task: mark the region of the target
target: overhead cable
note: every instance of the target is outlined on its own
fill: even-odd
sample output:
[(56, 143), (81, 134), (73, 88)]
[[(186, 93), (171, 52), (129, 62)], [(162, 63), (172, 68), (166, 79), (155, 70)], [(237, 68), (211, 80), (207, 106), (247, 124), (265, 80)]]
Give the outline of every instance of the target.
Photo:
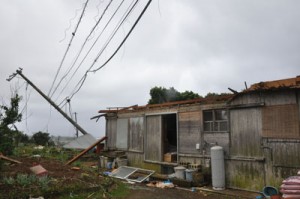
[(142, 11), (132, 27), (123, 40), (112, 55), (111, 56), (106, 62), (96, 69), (94, 70), (90, 70), (96, 62), (98, 59), (100, 55), (98, 56), (97, 57), (90, 68), (85, 74), (82, 79), (82, 81), (80, 85), (76, 91), (72, 94), (70, 98), (71, 98), (80, 90), (84, 83), (86, 79), (88, 73), (91, 72), (96, 72), (105, 66), (116, 54), (125, 42), (129, 36), (132, 32), (135, 27), (138, 23), (145, 12), (149, 6), (152, 1), (153, 0), (149, 0), (148, 2)]
[(110, 1), (103, 12), (101, 16), (91, 30), (89, 34), (86, 38), (79, 51), (76, 56), (75, 60), (74, 60), (72, 65), (71, 65), (67, 71), (60, 80), (53, 91), (50, 97), (51, 98), (57, 90), (63, 80), (67, 77), (70, 72), (74, 67), (86, 44), (89, 39), (89, 38), (95, 30), (97, 26), (98, 26), (104, 15), (107, 10), (111, 4), (113, 0), (110, 0)]
[(150, 4), (152, 0), (149, 0), (147, 4), (144, 8), (143, 10), (136, 21), (135, 22), (131, 29), (130, 30), (127, 34), (126, 36), (115, 51), (111, 56), (106, 62), (96, 69), (89, 72), (95, 72), (99, 70), (105, 66), (116, 54), (125, 42), (137, 24), (147, 9)]
[(57, 71), (54, 79), (50, 88), (49, 93), (48, 91), (48, 96), (50, 96), (52, 90), (59, 73), (63, 64), (67, 54), (69, 50), (76, 33), (79, 26), (79, 24), (80, 24), (86, 9), (87, 5), (89, 1), (90, 0), (87, 0), (85, 4), (82, 12), (78, 22), (73, 33), (67, 48), (62, 59)]
[(121, 26), (133, 10), (137, 4), (139, 0), (136, 0), (132, 7), (130, 9), (127, 13), (125, 13), (126, 15), (122, 17), (124, 19), (121, 19), (121, 20), (115, 28), (113, 32), (110, 36), (106, 43), (99, 53), (97, 55), (93, 63), (92, 64), (83, 76), (79, 81), (75, 87), (73, 92), (72, 93), (70, 98), (72, 98), (75, 94), (79, 92), (79, 91), (83, 85), (86, 79), (88, 74), (92, 68), (104, 51)]
[[(58, 96), (56, 100), (59, 98), (62, 93), (66, 88), (69, 84), (70, 82), (78, 71), (81, 66), (91, 51), (94, 47), (97, 42), (102, 35), (103, 33), (106, 29), (116, 14), (118, 12), (124, 1), (125, 0), (122, 0), (122, 1), (117, 8), (104, 27), (101, 32), (96, 39), (92, 45), (89, 49), (88, 51), (75, 70), (72, 74), (68, 81), (63, 88)], [(131, 7), (131, 6), (132, 5), (128, 6)]]

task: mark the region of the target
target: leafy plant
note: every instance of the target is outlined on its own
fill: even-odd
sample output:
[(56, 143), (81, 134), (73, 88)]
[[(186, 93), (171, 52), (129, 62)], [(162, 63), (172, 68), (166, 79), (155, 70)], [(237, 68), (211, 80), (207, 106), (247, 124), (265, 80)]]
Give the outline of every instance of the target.
[(21, 186), (26, 187), (35, 182), (36, 181), (36, 177), (35, 175), (19, 174), (18, 174), (16, 178), (16, 182)]
[(16, 95), (12, 97), (10, 102), (10, 106), (2, 105), (0, 105), (0, 151), (4, 153), (6, 155), (11, 155), (15, 146), (18, 142), (21, 132), (20, 133), (15, 125), (15, 123), (20, 122), (22, 118), (22, 114), (20, 113), (19, 112), (19, 102), (21, 101), (21, 97), (17, 94), (14, 94)]
[(46, 190), (47, 189), (49, 184), (51, 180), (51, 178), (47, 176), (43, 176), (39, 178), (38, 179), (38, 183), (40, 187), (44, 190)]
[(15, 179), (11, 177), (4, 177), (3, 179), (3, 183), (7, 185), (13, 185), (15, 183)]

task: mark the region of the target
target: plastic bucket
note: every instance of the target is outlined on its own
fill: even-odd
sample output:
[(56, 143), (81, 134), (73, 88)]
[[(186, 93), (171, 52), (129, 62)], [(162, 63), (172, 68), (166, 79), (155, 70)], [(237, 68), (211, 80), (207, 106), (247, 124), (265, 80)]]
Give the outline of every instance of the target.
[(278, 195), (278, 191), (275, 187), (267, 186), (265, 188), (264, 186), (263, 192), (264, 196), (269, 196)]
[(179, 167), (174, 167), (175, 173), (175, 177), (179, 179), (185, 179), (185, 172), (186, 168), (181, 166), (177, 166)]
[(187, 181), (193, 181), (193, 174), (195, 171), (195, 169), (186, 169), (185, 172), (185, 176)]

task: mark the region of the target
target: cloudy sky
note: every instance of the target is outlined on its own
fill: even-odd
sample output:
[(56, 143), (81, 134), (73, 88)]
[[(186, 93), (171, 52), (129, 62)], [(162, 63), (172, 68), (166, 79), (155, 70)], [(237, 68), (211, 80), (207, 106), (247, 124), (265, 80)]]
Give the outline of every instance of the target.
[[(81, 89), (71, 99), (71, 107), (63, 101), (73, 94), (79, 81), (88, 69), (97, 69), (109, 58), (133, 25), (147, 1), (141, 0), (122, 24), (109, 44), (104, 48), (113, 31), (126, 12), (133, 4), (134, 0), (126, 0), (121, 4), (121, 0), (112, 1), (94, 32), (87, 37), (109, 3), (109, 0), (90, 0), (87, 6), (65, 59), (62, 61), (65, 53), (83, 9), (86, 0), (13, 0), (1, 0), (0, 13), (0, 66), (1, 104), (8, 104), (12, 91), (17, 90), (22, 97), (23, 121), (18, 128), (29, 135), (38, 131), (48, 132), (52, 135), (74, 136), (75, 129), (35, 91), (17, 75), (10, 83), (5, 80), (21, 66), (26, 76), (58, 104), (65, 105), (61, 108), (67, 112), (77, 112), (78, 123), (90, 133), (96, 137), (104, 136), (105, 124), (103, 117), (97, 124), (91, 117), (97, 115), (97, 111), (109, 107), (122, 107), (136, 104), (145, 105), (149, 98), (149, 91), (153, 86), (173, 87), (181, 92), (190, 90), (204, 96), (209, 92), (229, 92), (228, 87), (240, 91), (245, 88), (244, 81), (249, 85), (257, 82), (288, 78), (300, 75), (300, 11), (300, 1), (294, 0), (153, 0), (148, 9), (124, 45), (112, 60), (99, 71), (89, 73)], [(120, 8), (111, 21), (108, 21), (120, 4)], [(70, 80), (72, 73), (78, 66), (78, 70)], [(85, 40), (84, 49), (79, 53)], [(57, 78), (52, 87), (57, 72)], [(77, 55), (79, 60), (74, 62)], [(98, 55), (97, 62), (93, 63)]]

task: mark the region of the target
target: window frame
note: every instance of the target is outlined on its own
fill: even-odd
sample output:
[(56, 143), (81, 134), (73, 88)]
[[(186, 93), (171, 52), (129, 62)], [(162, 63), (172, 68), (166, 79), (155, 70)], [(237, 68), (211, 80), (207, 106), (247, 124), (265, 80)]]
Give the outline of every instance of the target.
[[(221, 109), (212, 109), (204, 110), (202, 111), (203, 115), (203, 131), (208, 133), (219, 132), (228, 132), (229, 130), (229, 110), (224, 108), (219, 108)], [(226, 119), (217, 119), (217, 111), (225, 111)], [(205, 113), (212, 113), (212, 120), (206, 120), (205, 115)], [(221, 124), (226, 124), (226, 130), (222, 130)], [(206, 125), (208, 125), (209, 129), (206, 128)]]

